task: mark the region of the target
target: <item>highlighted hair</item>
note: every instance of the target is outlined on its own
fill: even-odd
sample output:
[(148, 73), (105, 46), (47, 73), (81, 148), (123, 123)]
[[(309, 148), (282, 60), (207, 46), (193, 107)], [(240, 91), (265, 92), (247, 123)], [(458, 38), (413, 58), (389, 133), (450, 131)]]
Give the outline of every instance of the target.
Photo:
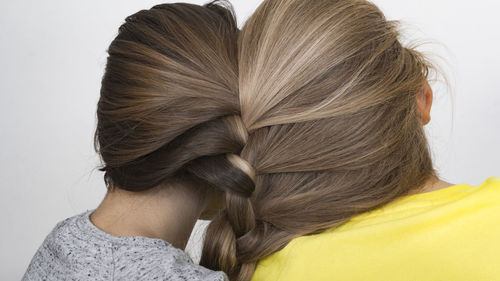
[(435, 176), (428, 145), (416, 106), (416, 95), (422, 90), (431, 65), (422, 54), (413, 49), (403, 47), (398, 39), (397, 22), (388, 21), (374, 4), (361, 0), (265, 0), (242, 28), (239, 39), (239, 96), (242, 120), (250, 134), (241, 154), (256, 170), (255, 189), (249, 199), (227, 194), (228, 206), (208, 227), (201, 264), (213, 269), (221, 269), (227, 272), (233, 280), (251, 280), (257, 261), (281, 249), (295, 237), (316, 233), (341, 225), (356, 215), (379, 207), (422, 186), (430, 177)]

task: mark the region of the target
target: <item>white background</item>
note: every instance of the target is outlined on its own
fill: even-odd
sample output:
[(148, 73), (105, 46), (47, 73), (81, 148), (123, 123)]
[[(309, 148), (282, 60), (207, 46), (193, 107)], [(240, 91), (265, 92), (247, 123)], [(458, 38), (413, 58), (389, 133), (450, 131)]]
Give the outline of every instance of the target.
[[(126, 16), (162, 1), (134, 1), (130, 0), (84, 1), (55, 0), (39, 1), (2, 1), (0, 5), (0, 117), (0, 207), (0, 280), (19, 280), (36, 250), (55, 223), (67, 217), (97, 206), (105, 192), (101, 172), (95, 170), (98, 159), (92, 148), (92, 136), (95, 125), (95, 109), (108, 46)], [(436, 57), (449, 78), (449, 88), (442, 83), (433, 83), (435, 98), (431, 123), (426, 127), (433, 151), (435, 164), (443, 178), (453, 183), (466, 183), (477, 185), (490, 176), (500, 176), (500, 69), (500, 32), (499, 1), (422, 0), (418, 1), (380, 0), (376, 2), (390, 19), (401, 19), (409, 38), (432, 43), (422, 46)], [(261, 1), (235, 0), (234, 4), (241, 25)], [(200, 238), (200, 228), (188, 251), (196, 253)], [(201, 4), (206, 1), (188, 1)]]

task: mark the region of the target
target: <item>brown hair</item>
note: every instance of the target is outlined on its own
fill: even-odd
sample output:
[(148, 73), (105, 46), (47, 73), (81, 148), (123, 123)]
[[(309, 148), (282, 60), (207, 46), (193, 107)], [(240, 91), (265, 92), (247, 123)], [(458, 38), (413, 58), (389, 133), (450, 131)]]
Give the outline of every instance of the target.
[(97, 109), (98, 122), (94, 140), (95, 148), (102, 158), (107, 188), (117, 187), (133, 191), (145, 190), (184, 177), (196, 180), (203, 186), (224, 189), (226, 205), (208, 227), (200, 264), (213, 269), (226, 271), (233, 280), (250, 280), (258, 260), (283, 248), (291, 239), (341, 225), (355, 215), (377, 208), (421, 186), (435, 174), (424, 132), (417, 112), (415, 98), (423, 86), (431, 65), (418, 51), (400, 45), (396, 22), (386, 20), (380, 10), (370, 2), (359, 0), (270, 0), (263, 3), (245, 25), (239, 38), (233, 11), (227, 2), (219, 1), (202, 6), (186, 4), (162, 4), (128, 17), (111, 44)]
[(203, 6), (181, 3), (157, 5), (148, 10), (142, 10), (128, 17), (109, 47), (106, 68), (102, 79), (101, 94), (97, 107), (97, 126), (94, 137), (94, 147), (101, 157), (103, 164), (100, 170), (105, 172), (104, 177), (108, 189), (116, 187), (131, 191), (139, 191), (155, 187), (176, 179), (188, 177), (196, 179), (206, 187), (215, 186), (240, 192), (242, 183), (251, 182), (248, 175), (233, 165), (229, 159), (221, 156), (228, 153), (239, 154), (246, 140), (244, 135), (233, 129), (241, 123), (238, 95), (237, 42), (238, 30), (232, 6), (227, 1), (213, 1)]
[(247, 22), (239, 35), (239, 94), (242, 120), (248, 132), (247, 141), (240, 154), (255, 170), (255, 189), (249, 198), (233, 193), (226, 193), (227, 206), (208, 226), (200, 264), (212, 269), (223, 269), (234, 280), (250, 280), (258, 260), (281, 249), (295, 237), (318, 233), (328, 228), (337, 227), (356, 215), (379, 207), (399, 197), (422, 187), (430, 178), (435, 176), (428, 145), (416, 106), (416, 95), (422, 90), (431, 65), (421, 53), (401, 45), (396, 21), (388, 21), (374, 4), (363, 0), (265, 0)]

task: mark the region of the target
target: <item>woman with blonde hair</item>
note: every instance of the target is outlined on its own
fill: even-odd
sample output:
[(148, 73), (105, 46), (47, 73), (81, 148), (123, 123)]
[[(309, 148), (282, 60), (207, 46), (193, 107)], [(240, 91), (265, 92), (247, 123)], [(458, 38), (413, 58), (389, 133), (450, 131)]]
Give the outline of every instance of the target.
[(455, 280), (500, 280), (498, 261), (500, 257), (500, 179), (492, 176), (478, 186), (447, 183), (439, 178), (433, 166), (423, 126), (429, 123), (433, 94), (426, 77), (433, 66), (421, 53), (400, 43), (397, 22), (387, 20), (375, 4), (362, 0), (265, 0), (243, 26), (239, 39), (239, 98), (243, 126), (235, 128), (245, 142), (238, 159), (243, 163), (252, 182), (242, 181), (238, 190), (227, 190), (225, 194), (226, 206), (208, 226), (200, 264), (215, 270), (224, 270), (232, 280), (313, 281), (326, 280)]

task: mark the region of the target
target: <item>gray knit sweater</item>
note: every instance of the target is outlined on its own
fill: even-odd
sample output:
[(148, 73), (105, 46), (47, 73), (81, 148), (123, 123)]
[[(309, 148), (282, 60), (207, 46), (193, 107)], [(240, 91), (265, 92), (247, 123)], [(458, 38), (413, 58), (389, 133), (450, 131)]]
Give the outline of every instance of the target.
[(172, 281), (187, 280), (202, 280), (219, 281), (228, 280), (226, 275), (222, 271), (214, 272), (195, 264), (185, 252), (160, 239), (156, 239), (144, 237), (119, 237), (104, 232), (93, 225), (89, 217), (93, 210), (89, 210), (81, 214), (69, 218), (59, 222), (46, 238), (32, 259), (22, 280), (27, 281), (45, 280), (49, 281), (66, 280), (91, 280), (95, 281), (114, 280), (168, 280)]

